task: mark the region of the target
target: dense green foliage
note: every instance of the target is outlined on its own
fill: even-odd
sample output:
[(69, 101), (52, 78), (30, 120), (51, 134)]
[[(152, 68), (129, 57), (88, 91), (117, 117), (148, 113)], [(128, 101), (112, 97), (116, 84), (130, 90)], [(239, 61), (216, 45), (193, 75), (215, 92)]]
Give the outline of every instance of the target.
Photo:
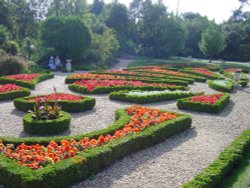
[(57, 55), (58, 54), (61, 58), (71, 59), (75, 62), (79, 61), (83, 57), (84, 51), (86, 51), (90, 44), (91, 40), (91, 36), (89, 30), (81, 19), (77, 17), (51, 17), (47, 19), (46, 19), (44, 23), (42, 25), (41, 34), (41, 38), (44, 42), (45, 46), (54, 48)]
[(0, 101), (7, 100), (9, 100), (23, 97), (28, 96), (31, 94), (30, 90), (25, 88), (23, 88), (23, 89), (15, 91), (1, 93), (0, 96)]
[(15, 74), (23, 73), (22, 72), (24, 69), (24, 65), (25, 67), (26, 62), (25, 60), (19, 57), (11, 56), (1, 56), (0, 59), (0, 76)]

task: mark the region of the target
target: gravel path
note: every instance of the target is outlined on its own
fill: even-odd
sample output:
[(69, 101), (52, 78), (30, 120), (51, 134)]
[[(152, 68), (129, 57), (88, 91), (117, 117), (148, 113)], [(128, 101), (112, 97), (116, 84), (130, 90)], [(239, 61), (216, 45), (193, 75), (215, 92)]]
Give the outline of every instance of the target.
[[(139, 187), (148, 188), (154, 187), (159, 188), (176, 188), (199, 172), (211, 162), (219, 155), (220, 151), (245, 129), (250, 125), (250, 101), (249, 99), (250, 87), (243, 89), (238, 87), (231, 97), (231, 101), (224, 111), (218, 115), (211, 115), (206, 113), (179, 111), (176, 106), (176, 101), (172, 101), (149, 104), (144, 106), (154, 107), (189, 114), (193, 117), (192, 128), (168, 139), (164, 142), (155, 146), (136, 153), (124, 158), (95, 176), (94, 180), (89, 180), (78, 183), (73, 186), (75, 188), (85, 187), (98, 188), (118, 187), (135, 188)], [(107, 95), (92, 95), (96, 100), (96, 106), (93, 110), (82, 113), (73, 114), (73, 119), (70, 131), (66, 132), (65, 135), (84, 133), (103, 128), (111, 124), (114, 120), (114, 111), (119, 108), (123, 108), (132, 104), (130, 103), (110, 101)], [(22, 131), (22, 124), (21, 120), (23, 113), (14, 109), (12, 102), (1, 102), (0, 115), (1, 119), (0, 126), (0, 135), (5, 135), (19, 137), (24, 137), (29, 136)], [(56, 78), (40, 83), (32, 93), (37, 94), (52, 92), (55, 85), (58, 92), (70, 92), (64, 82), (65, 73), (56, 73)], [(192, 91), (204, 91), (207, 93), (212, 93), (216, 92), (208, 87), (207, 84), (197, 83), (190, 86)], [(128, 64), (128, 60), (122, 61), (116, 66), (116, 70), (122, 68)]]

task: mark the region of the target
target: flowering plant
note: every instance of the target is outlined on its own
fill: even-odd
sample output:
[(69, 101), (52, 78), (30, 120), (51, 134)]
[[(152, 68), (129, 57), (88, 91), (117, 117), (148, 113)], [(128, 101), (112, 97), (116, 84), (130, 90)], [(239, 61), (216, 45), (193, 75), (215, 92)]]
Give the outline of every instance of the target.
[(86, 87), (88, 91), (92, 91), (97, 87), (103, 86), (107, 87), (122, 86), (131, 86), (135, 87), (150, 86), (163, 86), (161, 87), (177, 86), (173, 84), (168, 84), (150, 83), (144, 83), (140, 81), (135, 81), (117, 80), (80, 80), (82, 81), (78, 81), (74, 82), (74, 84)]
[(61, 160), (72, 157), (76, 155), (80, 152), (88, 149), (102, 145), (111, 141), (127, 135), (128, 134), (135, 134), (142, 131), (147, 128), (151, 126), (156, 126), (162, 122), (171, 120), (179, 116), (170, 112), (163, 112), (157, 109), (139, 106), (135, 105), (127, 108), (126, 111), (130, 117), (130, 121), (126, 124), (120, 129), (115, 131), (113, 134), (101, 135), (97, 138), (90, 139), (89, 137), (85, 137), (81, 140), (77, 141), (73, 139), (69, 140), (62, 140), (58, 143), (52, 140), (47, 146), (42, 145), (38, 144), (31, 145), (21, 144), (16, 147), (12, 144), (5, 145), (0, 139), (0, 152), (8, 158), (15, 160), (18, 164), (23, 165), (29, 167), (33, 169), (38, 169), (43, 167), (50, 163), (55, 163)]
[(7, 92), (20, 90), (23, 88), (21, 87), (20, 87), (14, 84), (6, 84), (4, 85), (0, 85), (0, 93), (4, 93)]
[(11, 79), (24, 81), (29, 82), (31, 82), (36, 78), (40, 76), (40, 74), (16, 74), (18, 75), (14, 75), (4, 76), (4, 78), (6, 78)]
[(216, 74), (208, 70), (200, 68), (190, 68), (187, 70), (191, 70), (193, 72), (199, 73), (211, 76), (218, 76)]
[(209, 95), (198, 96), (195, 96), (191, 97), (190, 102), (197, 102), (209, 104), (213, 105), (224, 95), (221, 93), (217, 94)]
[(62, 101), (60, 100), (67, 101), (79, 101), (83, 99), (83, 97), (81, 96), (76, 95), (72, 94), (60, 93), (53, 93), (55, 94), (50, 94), (37, 97), (30, 98), (27, 100), (32, 101), (36, 101), (40, 99), (38, 98), (42, 98), (47, 100), (48, 101)]

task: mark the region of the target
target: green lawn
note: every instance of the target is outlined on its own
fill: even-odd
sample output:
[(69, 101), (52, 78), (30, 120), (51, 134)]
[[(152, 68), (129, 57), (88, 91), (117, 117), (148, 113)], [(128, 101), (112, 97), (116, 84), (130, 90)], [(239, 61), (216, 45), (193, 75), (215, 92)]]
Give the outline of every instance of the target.
[(221, 187), (222, 188), (249, 188), (250, 186), (250, 151), (244, 158), (242, 161), (232, 174), (222, 182)]

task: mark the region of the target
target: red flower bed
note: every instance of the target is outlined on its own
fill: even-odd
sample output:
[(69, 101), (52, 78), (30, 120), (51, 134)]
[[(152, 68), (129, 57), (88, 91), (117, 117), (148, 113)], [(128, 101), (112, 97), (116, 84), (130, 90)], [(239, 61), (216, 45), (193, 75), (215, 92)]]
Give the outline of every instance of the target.
[(199, 68), (191, 68), (188, 70), (191, 70), (193, 72), (199, 73), (211, 76), (216, 76), (216, 74), (208, 70)]
[(146, 71), (150, 72), (154, 72), (166, 74), (170, 75), (179, 76), (189, 77), (190, 75), (178, 72), (174, 71), (159, 69), (150, 69)]
[(11, 79), (24, 81), (29, 82), (33, 82), (31, 81), (39, 76), (41, 75), (39, 74), (16, 74), (18, 75), (14, 75), (4, 76), (4, 78), (8, 78)]
[(199, 96), (195, 96), (191, 97), (190, 102), (196, 102), (205, 103), (213, 105), (224, 95), (220, 93), (220, 94), (209, 95)]
[(30, 100), (28, 101), (34, 101), (38, 100), (42, 98), (47, 99), (49, 101), (53, 101), (57, 100), (58, 101), (62, 100), (71, 101), (78, 101), (83, 99), (83, 97), (76, 95), (72, 94), (56, 93), (54, 94), (52, 94), (40, 96), (28, 99)]
[(148, 86), (164, 86), (162, 87), (177, 86), (172, 84), (168, 84), (148, 83), (144, 83), (140, 81), (135, 81), (117, 80), (80, 80), (82, 81), (78, 81), (74, 82), (74, 84), (86, 87), (88, 91), (93, 91), (96, 87), (101, 86), (109, 87), (120, 86), (131, 86), (135, 87)]
[(50, 163), (54, 163), (64, 159), (72, 157), (76, 155), (80, 152), (91, 148), (96, 147), (116, 139), (124, 136), (130, 133), (136, 133), (142, 131), (150, 126), (154, 126), (162, 122), (170, 120), (177, 117), (178, 115), (167, 112), (163, 112), (159, 110), (146, 107), (138, 106), (133, 106), (126, 109), (127, 113), (131, 116), (130, 122), (125, 125), (122, 129), (116, 130), (114, 134), (111, 135), (109, 134), (105, 136), (101, 135), (96, 139), (91, 139), (87, 137), (83, 138), (82, 140), (76, 141), (74, 139), (68, 140), (63, 140), (59, 143), (54, 142), (56, 141), (51, 141), (48, 146), (39, 145), (39, 144), (29, 146), (25, 144), (22, 144), (16, 147), (12, 144), (4, 145), (0, 140), (0, 153), (4, 154), (7, 157), (14, 160), (19, 164), (29, 167), (33, 169), (38, 169), (43, 167)]
[(88, 73), (86, 74), (74, 74), (69, 77), (69, 78), (76, 79), (125, 79), (125, 77), (121, 76), (108, 75), (104, 74), (92, 74)]
[(235, 69), (231, 68), (233, 69), (227, 69), (224, 71), (228, 72), (232, 72), (233, 73), (238, 72), (242, 72), (242, 69)]
[(7, 92), (20, 90), (23, 88), (21, 87), (20, 87), (14, 84), (6, 84), (4, 85), (0, 85), (0, 93), (4, 93)]

